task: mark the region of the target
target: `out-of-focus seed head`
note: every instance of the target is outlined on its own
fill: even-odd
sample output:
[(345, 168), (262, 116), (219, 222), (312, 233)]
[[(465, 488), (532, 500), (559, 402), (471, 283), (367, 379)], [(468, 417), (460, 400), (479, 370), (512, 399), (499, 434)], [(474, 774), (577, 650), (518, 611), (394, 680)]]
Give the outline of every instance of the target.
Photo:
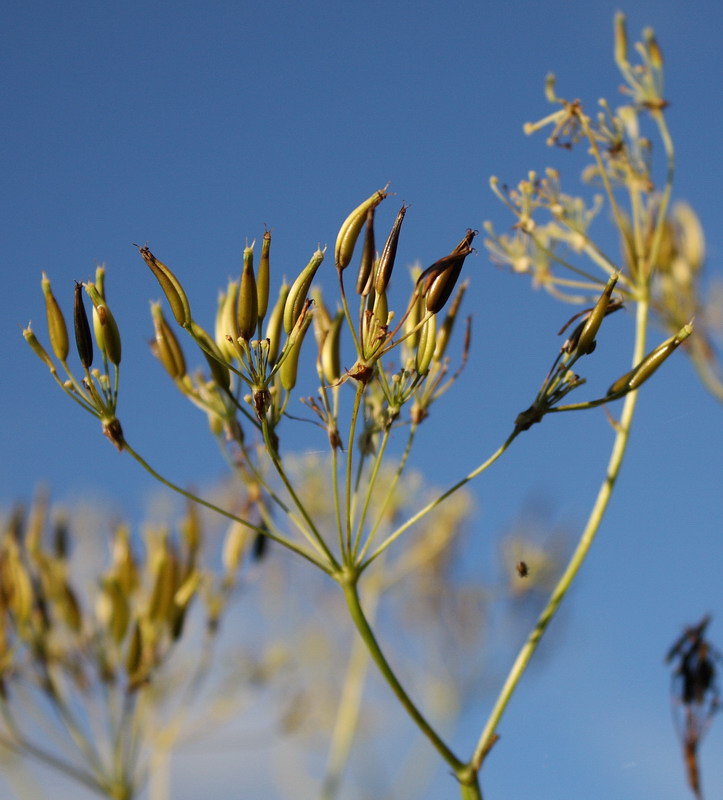
[(83, 284), (76, 281), (74, 292), (74, 328), (76, 345), (80, 360), (84, 368), (89, 369), (92, 364), (93, 356), (93, 347), (90, 327), (85, 308), (83, 303), (82, 292)]
[(335, 267), (340, 271), (347, 267), (351, 261), (358, 236), (366, 220), (368, 210), (379, 205), (387, 195), (386, 187), (376, 192), (352, 211), (341, 225), (337, 238), (335, 248)]
[(52, 292), (49, 279), (45, 273), (42, 274), (41, 286), (44, 294), (46, 305), (46, 313), (49, 338), (52, 350), (57, 359), (62, 362), (66, 361), (69, 353), (69, 340), (67, 328), (63, 314), (57, 301)]
[(238, 326), (239, 336), (247, 342), (254, 337), (258, 321), (258, 302), (257, 287), (253, 267), (253, 244), (244, 249), (243, 260), (243, 271), (241, 276), (238, 303)]
[(614, 58), (616, 63), (619, 67), (627, 64), (628, 44), (625, 21), (625, 15), (621, 12), (616, 12), (614, 20)]

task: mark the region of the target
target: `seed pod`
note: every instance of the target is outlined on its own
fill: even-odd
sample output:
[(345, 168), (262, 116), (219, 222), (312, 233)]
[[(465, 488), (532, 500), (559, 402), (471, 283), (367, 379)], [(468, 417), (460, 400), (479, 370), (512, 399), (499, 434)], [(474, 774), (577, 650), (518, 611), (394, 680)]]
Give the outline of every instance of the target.
[(183, 352), (177, 339), (164, 317), (159, 303), (151, 303), (151, 311), (155, 334), (155, 348), (154, 352), (169, 375), (173, 380), (182, 379), (186, 374), (186, 365)]
[(374, 287), (379, 295), (385, 292), (391, 277), (395, 261), (398, 242), (402, 224), (408, 207), (403, 204), (400, 209), (387, 239), (376, 267), (374, 279)]
[(614, 20), (614, 59), (617, 65), (622, 65), (627, 63), (628, 47), (628, 43), (625, 22), (625, 15), (621, 12), (616, 12)]
[(268, 361), (273, 366), (276, 362), (280, 347), (280, 343), (283, 319), (285, 306), (289, 292), (289, 285), (284, 282), (279, 291), (279, 296), (270, 316), (265, 333), (265, 337), (269, 342), (269, 348)]
[(422, 273), (417, 282), (417, 290), (426, 299), (426, 310), (432, 313), (437, 313), (443, 308), (449, 297), (460, 274), (465, 258), (472, 250), (471, 243), (477, 232), (469, 228), (464, 238), (449, 255), (439, 260)]
[(208, 363), (213, 378), (218, 385), (226, 390), (230, 389), (230, 374), (223, 355), (216, 344), (207, 332), (196, 323), (191, 320), (189, 328), (193, 337), (201, 343), (201, 348)]
[(324, 257), (325, 250), (317, 249), (309, 262), (299, 275), (289, 291), (284, 308), (283, 321), (285, 333), (290, 334), (302, 312), (313, 279)]
[(187, 327), (191, 321), (190, 306), (186, 294), (177, 278), (167, 266), (156, 259), (147, 246), (139, 247), (139, 252), (157, 279), (168, 301), (175, 319), (180, 326)]
[(661, 48), (651, 28), (646, 28), (643, 33), (645, 38), (652, 67), (657, 70), (661, 70), (663, 68), (664, 62)]
[(263, 237), (261, 255), (256, 278), (257, 294), (257, 310), (259, 322), (263, 322), (268, 308), (270, 279), (270, 260), (269, 255), (271, 240), (271, 231), (266, 230)]
[(434, 358), (437, 361), (441, 361), (445, 354), (459, 311), (462, 299), (468, 287), (468, 281), (464, 281), (459, 287), (457, 292), (449, 308), (442, 325), (438, 330), (436, 336), (436, 344)]
[(215, 333), (215, 338), (217, 345), (228, 361), (232, 361), (237, 355), (237, 348), (226, 338), (230, 336), (234, 343), (239, 339), (238, 321), (238, 305), (239, 281), (229, 281), (226, 293), (220, 295), (216, 316)]
[(337, 382), (341, 375), (340, 342), (340, 337), (344, 316), (342, 312), (338, 312), (327, 332), (321, 347), (320, 360), (323, 377), (327, 384), (331, 385)]
[(671, 354), (693, 331), (693, 323), (688, 323), (675, 335), (662, 343), (643, 358), (641, 362), (631, 370), (612, 384), (607, 393), (608, 397), (615, 395), (620, 395), (636, 389), (654, 373), (657, 369)]
[(96, 341), (101, 351), (109, 361), (117, 366), (120, 364), (122, 351), (120, 334), (117, 324), (104, 299), (93, 283), (85, 284), (85, 289), (93, 304), (93, 324)]
[(258, 302), (257, 289), (253, 267), (253, 244), (244, 249), (243, 259), (244, 263), (240, 283), (238, 306), (238, 324), (239, 336), (247, 342), (255, 336), (258, 319)]
[(296, 384), (300, 351), (305, 335), (312, 320), (311, 314), (304, 313), (304, 317), (300, 319), (294, 331), (287, 344), (289, 350), (281, 364), (279, 372), (282, 387), (288, 392), (292, 390)]
[(233, 522), (230, 527), (225, 538), (222, 553), (222, 564), (227, 574), (236, 572), (243, 558), (249, 542), (249, 533), (247, 529), (238, 522)]
[(41, 287), (45, 296), (47, 321), (49, 338), (52, 350), (57, 359), (62, 362), (66, 361), (69, 351), (69, 339), (66, 325), (63, 314), (58, 303), (52, 292), (49, 280), (44, 272), (42, 274)]
[(365, 296), (371, 291), (376, 252), (375, 247), (374, 229), (373, 225), (374, 219), (374, 207), (367, 209), (365, 236), (356, 286), (356, 291), (360, 296)]
[(351, 212), (342, 224), (337, 237), (335, 248), (335, 267), (340, 271), (347, 267), (351, 260), (358, 236), (367, 217), (367, 211), (378, 206), (387, 195), (385, 188), (376, 192)]
[(404, 343), (412, 353), (416, 350), (419, 341), (420, 331), (415, 329), (422, 319), (424, 311), (424, 300), (422, 296), (417, 294), (415, 289), (415, 294), (413, 294), (413, 304), (404, 324), (404, 332), (405, 336)]
[(595, 347), (595, 339), (605, 316), (608, 312), (608, 308), (612, 292), (617, 282), (619, 273), (615, 273), (609, 280), (604, 290), (593, 309), (590, 313), (583, 325), (576, 344), (576, 350), (578, 354), (583, 355), (592, 353)]
[(82, 297), (82, 283), (76, 282), (74, 292), (74, 326), (76, 345), (81, 363), (88, 370), (92, 364), (93, 356), (93, 348), (90, 328)]
[(432, 315), (422, 327), (420, 333), (415, 360), (415, 367), (418, 374), (423, 375), (427, 373), (435, 352), (436, 342), (436, 315)]
[(135, 686), (140, 677), (139, 673), (141, 666), (143, 651), (143, 635), (141, 629), (140, 621), (136, 620), (134, 624), (128, 648), (125, 666), (130, 683)]
[(32, 329), (29, 326), (23, 330), (23, 336), (34, 352), (48, 367), (54, 375), (56, 372), (56, 368), (50, 356), (37, 339)]

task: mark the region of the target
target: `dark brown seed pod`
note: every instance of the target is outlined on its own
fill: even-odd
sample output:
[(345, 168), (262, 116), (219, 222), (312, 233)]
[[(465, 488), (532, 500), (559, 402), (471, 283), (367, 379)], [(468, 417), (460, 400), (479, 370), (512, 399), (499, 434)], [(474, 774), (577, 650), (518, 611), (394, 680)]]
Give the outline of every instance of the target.
[(376, 292), (381, 295), (385, 292), (390, 280), (394, 265), (396, 256), (398, 242), (402, 224), (408, 207), (403, 204), (398, 213), (378, 261), (374, 278), (374, 287)]
[(471, 242), (478, 232), (469, 228), (464, 238), (450, 254), (440, 259), (424, 271), (417, 281), (417, 292), (426, 299), (426, 310), (431, 313), (437, 313), (443, 308), (450, 296), (457, 281), (467, 255), (472, 252)]
[(93, 356), (93, 347), (90, 326), (83, 302), (82, 294), (83, 282), (76, 282), (74, 290), (74, 326), (76, 345), (81, 363), (88, 370), (92, 364)]

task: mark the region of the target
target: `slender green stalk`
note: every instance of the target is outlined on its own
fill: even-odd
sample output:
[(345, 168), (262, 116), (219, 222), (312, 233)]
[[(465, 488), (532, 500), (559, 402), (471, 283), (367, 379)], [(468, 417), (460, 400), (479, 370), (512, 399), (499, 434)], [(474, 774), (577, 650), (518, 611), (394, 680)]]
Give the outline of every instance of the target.
[(358, 382), (356, 389), (351, 416), (347, 445), (347, 457), (345, 481), (345, 502), (346, 506), (345, 519), (345, 551), (349, 559), (351, 559), (352, 553), (352, 504), (351, 500), (352, 490), (352, 478), (354, 445), (356, 426), (364, 390), (364, 383)]
[[(637, 392), (633, 391), (626, 395), (622, 413), (605, 476), (578, 544), (565, 571), (559, 580), (546, 606), (518, 655), (499, 695), (479, 740), (470, 763), (475, 769), (479, 769), (485, 756), (493, 742), (498, 724), (547, 627), (555, 615), (587, 556), (600, 526), (618, 477), (629, 439), (629, 434), (637, 400)], [(636, 337), (632, 364), (638, 363), (644, 355), (647, 326), (648, 302), (639, 302), (637, 309)]]
[(380, 469), (389, 439), (390, 433), (390, 427), (387, 427), (384, 431), (381, 442), (378, 447), (365, 495), (364, 504), (358, 522), (354, 540), (352, 553), (355, 561), (361, 541), (364, 526), (373, 495)]
[(358, 574), (342, 575), (338, 579), (342, 587), (351, 617), (372, 658), (397, 698), (420, 730), (429, 740), (445, 761), (454, 769), (455, 773), (465, 769), (466, 765), (456, 757), (419, 710), (405, 691), (383, 653), (361, 606), (357, 586)]
[(502, 445), (484, 462), (466, 476), (444, 492), (411, 517), (384, 540), (359, 568), (363, 570), (366, 568), (408, 529), (445, 500), (488, 468), (505, 452), (520, 432), (516, 427)]
[(166, 479), (152, 467), (125, 440), (124, 448), (137, 462), (157, 480), (168, 488), (192, 501), (201, 505), (213, 511), (258, 533), (269, 536), (271, 539), (288, 548), (327, 573), (331, 572), (330, 566), (319, 559), (313, 552), (282, 536), (277, 535), (265, 529), (261, 528), (214, 504), (174, 484)]

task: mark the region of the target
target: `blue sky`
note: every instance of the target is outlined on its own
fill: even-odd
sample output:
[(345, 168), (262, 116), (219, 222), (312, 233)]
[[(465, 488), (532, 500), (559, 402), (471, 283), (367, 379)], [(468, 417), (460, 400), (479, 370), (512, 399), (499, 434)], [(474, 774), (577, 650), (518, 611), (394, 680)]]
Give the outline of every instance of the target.
[[(145, 346), (151, 331), (147, 302), (160, 294), (131, 242), (148, 242), (156, 255), (176, 270), (203, 321), (211, 324), (217, 290), (240, 269), (243, 245), (273, 227), (272, 270), (292, 278), (319, 242), (332, 244), (345, 213), (389, 180), (397, 197), (386, 203), (390, 222), (398, 200), (410, 203), (398, 259), (430, 263), (450, 251), (467, 229), (491, 219), (501, 231), (511, 222), (487, 187), (492, 173), (510, 183), (554, 163), (574, 186), (581, 163), (576, 155), (546, 149), (543, 136), (524, 137), (521, 124), (550, 112), (542, 93), (545, 73), (556, 72), (560, 93), (594, 104), (601, 95), (615, 103), (620, 79), (611, 59), (613, 13), (624, 9), (631, 38), (651, 24), (665, 52), (669, 126), (677, 145), (676, 196), (693, 204), (705, 225), (710, 273), (721, 276), (720, 35), (723, 13), (716, 2), (606, 2), (438, 3), (376, 2), (53, 3), (8, 3), (2, 14), (2, 140), (0, 356), (3, 366), (0, 504), (28, 499), (41, 479), (57, 499), (71, 503), (94, 496), (138, 519), (154, 486), (130, 460), (114, 452), (93, 421), (64, 399), (19, 335), (29, 319), (45, 337), (40, 272), (47, 271), (69, 310), (73, 280), (91, 279), (96, 263), (106, 262), (108, 297), (125, 338), (120, 415), (127, 437), (178, 483), (210, 484), (225, 472), (202, 418), (175, 393)], [(681, 626), (713, 613), (712, 637), (723, 643), (721, 616), (723, 409), (702, 390), (687, 360), (678, 354), (645, 390), (621, 482), (600, 537), (562, 616), (561, 632), (510, 708), (484, 776), (485, 797), (560, 800), (687, 796), (669, 714), (663, 652)], [(482, 246), (465, 268), (473, 283), (465, 304), (475, 314), (473, 358), (457, 389), (434, 412), (417, 451), (417, 465), (440, 485), (464, 474), (504, 439), (517, 412), (528, 405), (559, 344), (555, 334), (569, 310), (489, 263)], [(601, 477), (612, 435), (602, 412), (553, 417), (521, 439), (476, 489), (478, 509), (470, 567), (494, 575), (495, 536), (531, 497), (545, 496), (560, 518), (580, 527)], [(705, 785), (711, 798), (723, 794), (722, 722), (701, 747)], [(627, 370), (627, 354), (608, 349), (601, 354), (600, 384)], [(456, 739), (460, 750), (473, 740), (487, 708), (466, 717)], [(452, 790), (443, 775), (436, 794)]]

